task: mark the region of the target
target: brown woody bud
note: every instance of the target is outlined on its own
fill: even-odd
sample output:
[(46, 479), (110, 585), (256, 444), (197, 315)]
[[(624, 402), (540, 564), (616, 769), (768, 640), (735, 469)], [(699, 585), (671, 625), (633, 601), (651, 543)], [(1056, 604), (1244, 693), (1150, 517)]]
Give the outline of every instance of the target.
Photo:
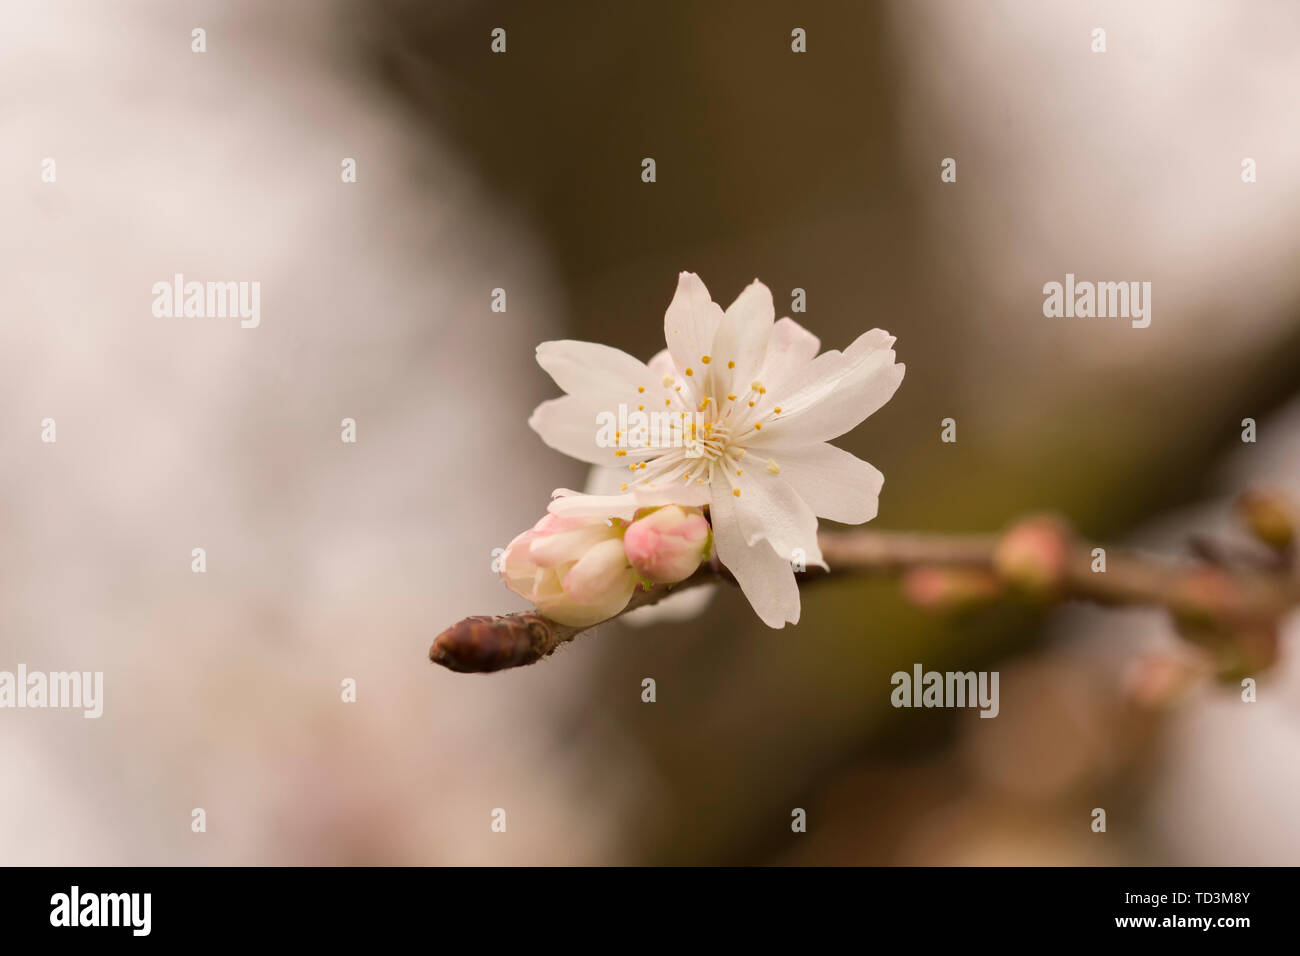
[(557, 642), (554, 624), (539, 614), (532, 612), (502, 617), (474, 616), (465, 619), (438, 635), (430, 650), (430, 660), (457, 672), (484, 673), (534, 663), (554, 650)]

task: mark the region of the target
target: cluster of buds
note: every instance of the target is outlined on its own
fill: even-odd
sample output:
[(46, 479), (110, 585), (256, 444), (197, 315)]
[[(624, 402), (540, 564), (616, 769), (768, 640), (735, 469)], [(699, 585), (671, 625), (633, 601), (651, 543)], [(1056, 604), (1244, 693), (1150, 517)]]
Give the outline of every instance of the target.
[(613, 617), (624, 609), (638, 586), (671, 585), (690, 577), (709, 555), (711, 547), (711, 527), (700, 509), (669, 505), (638, 512), (630, 522), (614, 518), (571, 517), (547, 514), (531, 529), (514, 538), (501, 557), (500, 569), (506, 585), (533, 603), (546, 617), (565, 625), (585, 627)]

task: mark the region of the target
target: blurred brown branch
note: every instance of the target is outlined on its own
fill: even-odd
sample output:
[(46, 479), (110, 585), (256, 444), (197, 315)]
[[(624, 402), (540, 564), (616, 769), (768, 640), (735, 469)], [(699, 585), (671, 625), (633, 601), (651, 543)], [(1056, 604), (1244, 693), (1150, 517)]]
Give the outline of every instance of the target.
[[(901, 575), (905, 594), (917, 605), (938, 610), (958, 608), (1013, 595), (1046, 604), (1075, 598), (1112, 606), (1154, 605), (1169, 610), (1182, 635), (1215, 653), (1221, 672), (1229, 674), (1269, 666), (1276, 654), (1276, 622), (1300, 601), (1300, 578), (1293, 572), (1290, 506), (1276, 496), (1256, 491), (1242, 497), (1238, 509), (1256, 537), (1272, 550), (1216, 552), (1217, 556), (1181, 559), (1098, 545), (1078, 538), (1064, 521), (1051, 515), (1031, 516), (1001, 534), (959, 535), (864, 530), (821, 533), (819, 543), (830, 572), (812, 569), (799, 575), (805, 583), (824, 578), (884, 574)], [(562, 625), (533, 610), (505, 615), (468, 617), (437, 635), (429, 659), (456, 672), (489, 672), (534, 663), (589, 628)], [(734, 581), (715, 559), (682, 583), (637, 591), (621, 615), (658, 602), (671, 593), (705, 584)]]

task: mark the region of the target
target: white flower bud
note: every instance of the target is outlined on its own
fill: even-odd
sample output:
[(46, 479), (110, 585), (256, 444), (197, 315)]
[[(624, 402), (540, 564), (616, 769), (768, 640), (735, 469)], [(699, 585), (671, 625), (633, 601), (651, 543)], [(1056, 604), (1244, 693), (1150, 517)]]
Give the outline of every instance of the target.
[(544, 614), (559, 623), (574, 626), (589, 626), (616, 615), (625, 607), (636, 587), (637, 578), (624, 553), (621, 522), (592, 517), (563, 517), (548, 513), (531, 529), (516, 537), (507, 548), (501, 559), (502, 576), (509, 588), (529, 600)]

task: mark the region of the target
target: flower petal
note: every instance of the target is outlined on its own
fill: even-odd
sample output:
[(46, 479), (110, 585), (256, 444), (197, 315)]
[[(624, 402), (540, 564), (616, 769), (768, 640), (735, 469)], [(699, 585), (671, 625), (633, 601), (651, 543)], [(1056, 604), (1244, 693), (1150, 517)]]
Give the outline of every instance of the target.
[(590, 495), (612, 495), (620, 493), (622, 484), (628, 482), (629, 471), (626, 467), (606, 467), (594, 466), (589, 471), (583, 493)]
[(597, 544), (617, 534), (612, 527), (598, 520), (583, 523), (573, 529), (551, 534), (540, 534), (531, 541), (528, 553), (533, 562), (540, 567), (553, 568), (578, 560), (589, 550)]
[(589, 495), (566, 489), (556, 489), (548, 508), (549, 513), (567, 517), (594, 516), (632, 520), (639, 509), (674, 504), (692, 507), (702, 507), (710, 502), (709, 487), (695, 484), (673, 483), (648, 489), (643, 486), (634, 486), (626, 493), (615, 495)]
[(722, 309), (712, 301), (709, 292), (698, 276), (692, 273), (681, 272), (676, 292), (665, 314), (664, 327), (666, 344), (676, 367), (689, 387), (694, 398), (698, 401), (704, 395), (699, 389), (701, 375), (686, 375), (687, 368), (696, 373), (701, 366), (700, 357), (710, 353), (717, 328), (723, 316)]
[(540, 343), (536, 351), (537, 361), (563, 391), (573, 395), (600, 395), (615, 403), (627, 402), (639, 386), (649, 386), (655, 380), (650, 370), (644, 363), (619, 349), (599, 344), (573, 340), (559, 340)]
[(859, 524), (873, 519), (877, 513), (879, 496), (885, 477), (872, 465), (837, 447), (823, 443), (796, 449), (782, 448), (775, 453), (781, 476), (818, 517), (849, 524)]
[(770, 398), (768, 404), (781, 404), (782, 412), (778, 417), (765, 419), (763, 431), (745, 442), (747, 447), (773, 448), (779, 445), (805, 446), (837, 437), (850, 430), (883, 405), (895, 392), (903, 378), (905, 367), (895, 362), (895, 353), (889, 347), (894, 339), (879, 329), (861, 335), (845, 353), (826, 352), (806, 366), (791, 383), (793, 394)]
[(711, 509), (715, 548), (720, 562), (730, 570), (757, 614), (770, 628), (783, 628), (786, 622), (797, 623), (800, 615), (800, 594), (790, 562), (776, 553), (766, 541), (749, 546), (740, 526), (732, 494), (725, 492), (715, 496)]
[(500, 562), (501, 574), (508, 587), (526, 597), (532, 589), (539, 568), (530, 559), (529, 550), (537, 532), (531, 529), (516, 536), (509, 544), (501, 556)]
[[(773, 329), (775, 313), (771, 292), (761, 281), (753, 280), (727, 309), (716, 331), (710, 354), (711, 361), (706, 371), (710, 378), (703, 394), (713, 396), (722, 403), (728, 393), (738, 394), (748, 391), (765, 359)], [(706, 370), (698, 369), (697, 374)]]
[(662, 450), (649, 447), (615, 447), (612, 431), (618, 420), (617, 404), (612, 409), (606, 397), (582, 394), (565, 396), (544, 402), (536, 408), (528, 423), (547, 445), (565, 454), (591, 464), (615, 467), (661, 454)]
[(645, 485), (633, 485), (631, 491), (639, 507), (656, 507), (675, 503), (684, 507), (701, 507), (710, 503), (711, 497), (709, 486), (691, 482), (676, 482), (668, 481), (663, 483), (655, 482), (652, 488)]
[(765, 540), (776, 553), (789, 561), (801, 560), (808, 565), (826, 566), (820, 551), (817, 538), (817, 519), (812, 509), (781, 476), (770, 473), (755, 460), (738, 475), (726, 470), (726, 485), (714, 493), (719, 497), (730, 497), (741, 529), (749, 546)]
[(605, 617), (610, 616), (623, 608), (630, 598), (636, 585), (636, 573), (627, 562), (621, 539), (611, 538), (590, 547), (570, 568), (563, 581), (564, 590), (578, 605), (614, 608)]
[(631, 520), (640, 506), (633, 494), (629, 493), (614, 495), (594, 495), (581, 493), (567, 489), (556, 489), (553, 493), (553, 498), (548, 507), (549, 513), (566, 517), (602, 517), (613, 519)]
[(773, 394), (785, 394), (787, 385), (793, 376), (816, 357), (820, 348), (820, 341), (816, 336), (788, 317), (783, 317), (774, 324), (766, 356), (757, 376)]
[(661, 381), (664, 376), (678, 377), (678, 371), (675, 366), (669, 349), (665, 348), (655, 354), (646, 364), (655, 381)]

